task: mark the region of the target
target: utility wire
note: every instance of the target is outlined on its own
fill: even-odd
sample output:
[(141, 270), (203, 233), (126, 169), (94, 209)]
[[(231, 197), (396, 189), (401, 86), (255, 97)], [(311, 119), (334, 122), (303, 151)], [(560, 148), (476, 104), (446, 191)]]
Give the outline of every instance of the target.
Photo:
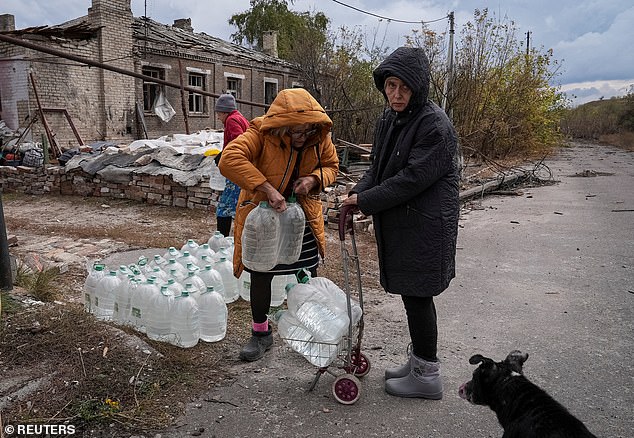
[(365, 14), (372, 16), (390, 21), (395, 22), (410, 24), (420, 24), (431, 23), (443, 20), (448, 18), (448, 15), (442, 17), (437, 19), (426, 21), (421, 20), (419, 21), (410, 21), (391, 18), (379, 15), (360, 9), (337, 0), (332, 0), (333, 2)]

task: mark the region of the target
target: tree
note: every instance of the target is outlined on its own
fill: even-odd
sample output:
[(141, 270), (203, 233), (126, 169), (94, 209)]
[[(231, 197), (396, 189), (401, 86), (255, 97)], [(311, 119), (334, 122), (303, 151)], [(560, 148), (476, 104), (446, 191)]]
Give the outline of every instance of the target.
[(282, 59), (289, 60), (296, 42), (308, 37), (326, 40), (326, 31), (328, 27), (329, 20), (323, 13), (319, 12), (312, 14), (308, 12), (299, 13), (288, 10), (288, 0), (250, 0), (251, 8), (245, 12), (233, 15), (229, 20), (229, 24), (236, 26), (238, 30), (230, 36), (236, 44), (246, 43), (251, 47), (262, 50), (262, 35), (267, 31), (278, 31), (278, 56)]

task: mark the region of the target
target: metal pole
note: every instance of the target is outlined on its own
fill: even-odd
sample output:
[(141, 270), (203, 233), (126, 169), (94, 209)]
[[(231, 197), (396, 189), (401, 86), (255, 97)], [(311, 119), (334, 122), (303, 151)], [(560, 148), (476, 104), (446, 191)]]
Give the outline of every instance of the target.
[(448, 16), (450, 23), (449, 40), (447, 66), (447, 72), (444, 87), (442, 101), (442, 108), (446, 113), (447, 111), (448, 94), (450, 93), (450, 82), (452, 78), (453, 68), (453, 56), (454, 34), (455, 33), (454, 26), (454, 13), (453, 11), (448, 14)]
[(10, 258), (8, 248), (8, 241), (6, 232), (4, 216), (2, 204), (2, 196), (0, 192), (0, 290), (12, 290), (13, 286), (13, 275), (12, 275)]

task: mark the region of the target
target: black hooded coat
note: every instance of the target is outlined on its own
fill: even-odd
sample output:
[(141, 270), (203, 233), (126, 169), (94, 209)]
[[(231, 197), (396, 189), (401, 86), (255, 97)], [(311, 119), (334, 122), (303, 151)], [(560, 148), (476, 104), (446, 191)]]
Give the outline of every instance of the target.
[(455, 258), (459, 211), (459, 175), (457, 139), (454, 128), (443, 110), (428, 99), (430, 78), (429, 60), (421, 48), (400, 47), (386, 58), (373, 72), (376, 87), (385, 95), (384, 84), (386, 77), (394, 76), (405, 82), (413, 92), (406, 110), (400, 113), (387, 108), (377, 123), (372, 152), (374, 162), (351, 192), (357, 194), (358, 208), (366, 215), (372, 215), (378, 250), (381, 286), (389, 293), (411, 296), (426, 297), (438, 295), (447, 288), (455, 273)]

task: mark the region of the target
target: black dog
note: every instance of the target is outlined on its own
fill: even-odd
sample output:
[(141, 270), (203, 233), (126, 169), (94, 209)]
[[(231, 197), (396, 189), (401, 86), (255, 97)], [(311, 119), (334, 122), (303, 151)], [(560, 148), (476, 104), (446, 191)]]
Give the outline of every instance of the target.
[(472, 380), (462, 384), (459, 390), (460, 397), (474, 404), (489, 406), (495, 412), (500, 423), (504, 430), (503, 438), (597, 438), (585, 426), (564, 407), (543, 390), (528, 380), (523, 374), (522, 366), (529, 355), (516, 350), (510, 353), (503, 362), (495, 362), (491, 359), (478, 354), (472, 356), (468, 361), (473, 365), (480, 364), (473, 374)]

